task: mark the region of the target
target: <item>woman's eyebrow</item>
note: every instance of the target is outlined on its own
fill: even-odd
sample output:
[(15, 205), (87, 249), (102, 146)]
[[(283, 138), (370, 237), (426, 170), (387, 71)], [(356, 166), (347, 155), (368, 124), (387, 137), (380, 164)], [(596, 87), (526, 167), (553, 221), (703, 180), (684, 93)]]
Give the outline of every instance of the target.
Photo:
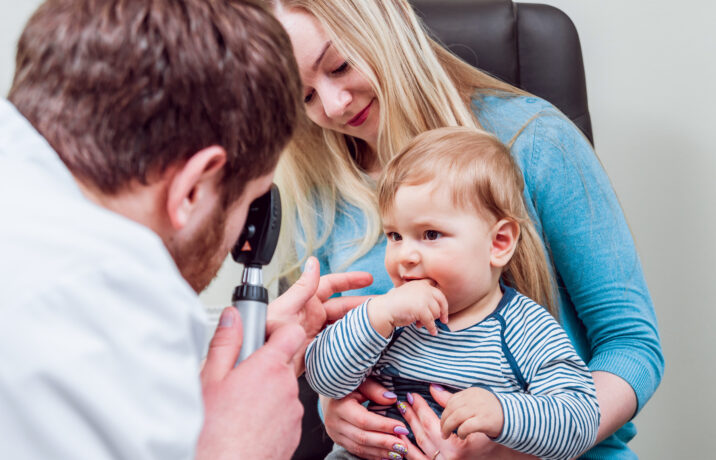
[(328, 49), (331, 45), (332, 43), (331, 41), (327, 41), (324, 46), (320, 54), (313, 64), (312, 69), (315, 71), (318, 67), (321, 61), (325, 55)]

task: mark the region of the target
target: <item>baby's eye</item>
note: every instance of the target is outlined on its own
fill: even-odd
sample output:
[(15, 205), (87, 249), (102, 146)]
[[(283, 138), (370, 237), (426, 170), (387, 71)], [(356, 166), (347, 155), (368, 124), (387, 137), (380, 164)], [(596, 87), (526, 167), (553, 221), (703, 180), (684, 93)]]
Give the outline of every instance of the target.
[(434, 230), (426, 230), (424, 234), (424, 238), (428, 240), (435, 240), (441, 237), (442, 233), (439, 232)]
[(402, 240), (402, 236), (399, 233), (395, 232), (388, 232), (387, 235), (388, 239), (392, 241), (400, 241)]
[(331, 71), (331, 74), (336, 75), (338, 75), (348, 70), (348, 62), (346, 61), (344, 61), (340, 66), (335, 69)]

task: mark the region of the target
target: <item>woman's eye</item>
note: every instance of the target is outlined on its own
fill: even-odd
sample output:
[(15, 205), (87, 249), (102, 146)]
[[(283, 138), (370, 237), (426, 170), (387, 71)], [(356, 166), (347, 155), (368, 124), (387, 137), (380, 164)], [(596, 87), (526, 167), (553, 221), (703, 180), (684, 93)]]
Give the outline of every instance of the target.
[(348, 62), (346, 61), (344, 61), (340, 66), (335, 69), (331, 71), (331, 74), (336, 75), (340, 74), (344, 72), (348, 69)]
[(313, 99), (314, 93), (314, 91), (310, 91), (304, 98), (304, 102), (305, 104), (309, 103)]
[(441, 237), (443, 235), (439, 232), (434, 230), (427, 230), (424, 235), (425, 239), (430, 240), (435, 240)]
[(395, 232), (389, 232), (387, 235), (388, 239), (392, 241), (398, 241), (402, 240), (402, 236), (399, 234)]

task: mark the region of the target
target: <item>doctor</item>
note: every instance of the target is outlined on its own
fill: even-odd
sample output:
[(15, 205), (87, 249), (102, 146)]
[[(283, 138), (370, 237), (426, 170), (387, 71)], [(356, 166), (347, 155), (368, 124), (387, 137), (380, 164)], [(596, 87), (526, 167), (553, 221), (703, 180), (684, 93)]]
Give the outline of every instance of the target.
[(33, 14), (18, 43), (16, 75), (7, 101), (0, 103), (0, 457), (16, 459), (161, 459), (288, 458), (297, 444), (302, 410), (297, 398), (296, 361), (301, 362), (306, 344), (327, 321), (341, 316), (351, 299), (328, 299), (333, 293), (370, 284), (370, 275), (358, 273), (319, 278), (318, 264), (310, 260), (299, 282), (269, 307), (268, 343), (238, 367), (233, 368), (241, 340), (240, 318), (232, 307), (224, 311), (203, 367), (205, 318), (197, 294), (210, 282), (242, 229), (249, 203), (269, 189), (279, 153), (290, 137), (302, 109), (298, 73), (288, 37), (271, 15), (251, 0), (48, 0)]

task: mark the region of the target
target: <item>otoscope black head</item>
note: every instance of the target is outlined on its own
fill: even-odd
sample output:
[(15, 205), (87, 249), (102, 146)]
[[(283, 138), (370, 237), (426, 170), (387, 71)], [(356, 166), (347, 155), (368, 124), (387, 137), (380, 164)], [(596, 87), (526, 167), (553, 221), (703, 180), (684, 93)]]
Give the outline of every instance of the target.
[(250, 205), (245, 225), (239, 238), (231, 253), (235, 261), (246, 266), (259, 266), (267, 265), (271, 260), (276, 248), (280, 229), (281, 215), (281, 206), (279, 190), (276, 185), (272, 184), (271, 189), (265, 194), (253, 201)]

